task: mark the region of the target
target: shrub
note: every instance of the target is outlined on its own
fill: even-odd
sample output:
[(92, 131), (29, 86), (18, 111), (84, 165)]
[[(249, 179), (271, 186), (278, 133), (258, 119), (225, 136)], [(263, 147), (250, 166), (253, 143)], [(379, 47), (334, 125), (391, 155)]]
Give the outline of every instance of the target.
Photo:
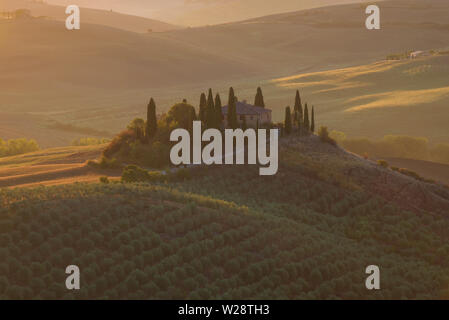
[(111, 157), (120, 151), (121, 151), (122, 147), (126, 145), (131, 141), (134, 141), (136, 138), (136, 134), (134, 130), (129, 129), (123, 131), (116, 136), (105, 149), (103, 152), (104, 156), (109, 157)]
[(384, 160), (378, 160), (377, 163), (379, 166), (386, 168), (390, 167), (389, 166), (388, 162)]
[(72, 146), (84, 146), (97, 145), (104, 144), (110, 142), (110, 140), (109, 139), (101, 138), (102, 139), (96, 138), (92, 138), (86, 137), (88, 138), (80, 138), (72, 141)]
[(102, 176), (104, 177), (101, 177), (99, 178), (100, 182), (105, 184), (109, 184), (109, 180), (108, 177)]
[(138, 182), (142, 182), (149, 181), (149, 175), (148, 171), (134, 165), (130, 165), (124, 168), (121, 179), (122, 181), (127, 183)]
[(148, 181), (153, 182), (165, 182), (167, 180), (167, 176), (162, 174), (162, 173), (158, 171), (148, 172)]
[(39, 146), (35, 140), (28, 140), (24, 138), (18, 139), (13, 139), (6, 141), (0, 139), (0, 157), (4, 157), (22, 154), (32, 152), (39, 150)]
[(319, 136), (322, 142), (331, 144), (332, 145), (336, 145), (336, 141), (330, 137), (328, 129), (326, 126), (321, 126), (318, 132), (318, 136)]

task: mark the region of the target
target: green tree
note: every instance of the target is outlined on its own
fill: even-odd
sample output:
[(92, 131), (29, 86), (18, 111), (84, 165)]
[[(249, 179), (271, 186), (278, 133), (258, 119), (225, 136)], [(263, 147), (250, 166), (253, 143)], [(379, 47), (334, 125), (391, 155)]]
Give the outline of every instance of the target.
[(196, 117), (195, 108), (187, 103), (183, 102), (182, 103), (178, 103), (171, 107), (167, 114), (166, 123), (174, 122), (180, 127), (188, 130), (192, 125), (192, 121), (194, 121)]
[(146, 133), (145, 139), (146, 143), (149, 143), (149, 140), (153, 137), (154, 137), (157, 131), (157, 124), (156, 109), (156, 105), (153, 99), (152, 97), (147, 107), (147, 112)]
[(222, 126), (222, 104), (221, 99), (219, 93), (217, 93), (215, 99), (215, 110), (216, 122), (217, 128), (221, 128)]
[(304, 122), (303, 126), (306, 133), (310, 131), (310, 124), (309, 119), (308, 106), (306, 102), (304, 109)]
[(203, 93), (202, 93), (200, 98), (199, 113), (199, 120), (203, 122), (203, 124), (206, 120), (206, 116), (207, 102), (206, 95)]
[(228, 107), (228, 111), (227, 116), (228, 127), (232, 129), (236, 129), (238, 126), (237, 116), (236, 107), (236, 97), (235, 97), (233, 88), (231, 87), (229, 91)]
[(294, 110), (296, 114), (296, 123), (298, 127), (299, 128), (300, 128), (302, 123), (303, 123), (303, 109), (300, 94), (298, 89), (296, 92), (296, 93)]
[(292, 122), (291, 111), (290, 106), (287, 106), (285, 110), (285, 119), (284, 126), (286, 134), (290, 134), (292, 130)]
[(255, 102), (254, 105), (260, 107), (265, 107), (264, 99), (262, 91), (260, 87), (259, 88), (258, 86), (257, 91), (255, 98)]
[(138, 140), (143, 141), (144, 137), (145, 127), (145, 122), (143, 119), (139, 118), (135, 118), (127, 127), (129, 131), (130, 130), (134, 131), (135, 136)]
[(206, 128), (217, 128), (216, 120), (215, 107), (212, 89), (209, 89), (209, 91), (207, 101), (206, 116), (206, 120), (205, 122)]
[(312, 106), (311, 121), (311, 125), (310, 129), (312, 133), (315, 131), (315, 121), (314, 110), (314, 106)]

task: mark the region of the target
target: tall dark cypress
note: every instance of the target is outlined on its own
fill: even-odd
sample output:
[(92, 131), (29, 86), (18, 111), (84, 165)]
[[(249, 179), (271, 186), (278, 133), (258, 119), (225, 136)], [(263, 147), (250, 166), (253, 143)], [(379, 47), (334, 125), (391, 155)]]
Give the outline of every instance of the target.
[(292, 130), (292, 122), (291, 111), (290, 106), (287, 106), (285, 110), (285, 120), (284, 124), (285, 132), (286, 134), (290, 134)]
[(309, 118), (308, 107), (307, 103), (305, 103), (304, 112), (304, 129), (306, 133), (310, 131), (310, 125)]
[(314, 106), (312, 106), (311, 121), (311, 125), (310, 129), (312, 133), (315, 131), (315, 121), (314, 110)]
[(228, 127), (232, 129), (236, 129), (238, 125), (237, 119), (236, 104), (237, 100), (235, 96), (233, 88), (231, 87), (229, 91), (228, 105), (227, 122)]
[(218, 129), (220, 129), (222, 126), (222, 104), (221, 99), (219, 93), (217, 93), (215, 99), (215, 110), (216, 124)]
[(207, 102), (206, 95), (203, 93), (202, 93), (200, 98), (199, 113), (199, 120), (203, 122), (203, 124), (206, 120), (206, 116)]
[(153, 137), (154, 137), (157, 131), (157, 124), (156, 109), (156, 105), (153, 99), (152, 97), (147, 107), (147, 120), (145, 137), (145, 141), (148, 142)]
[(300, 95), (299, 90), (296, 91), (295, 104), (294, 109), (296, 113), (296, 119), (299, 129), (304, 120), (303, 119), (303, 111), (301, 99)]
[(260, 107), (265, 107), (264, 99), (263, 95), (262, 90), (259, 86), (257, 89), (256, 97), (255, 95), (255, 101), (254, 105)]
[(235, 97), (234, 89), (231, 86), (229, 90), (228, 103), (228, 107), (233, 101), (234, 103)]
[(209, 89), (207, 101), (206, 116), (206, 128), (215, 128), (217, 127), (216, 122), (215, 109), (214, 100), (213, 96), (212, 89)]

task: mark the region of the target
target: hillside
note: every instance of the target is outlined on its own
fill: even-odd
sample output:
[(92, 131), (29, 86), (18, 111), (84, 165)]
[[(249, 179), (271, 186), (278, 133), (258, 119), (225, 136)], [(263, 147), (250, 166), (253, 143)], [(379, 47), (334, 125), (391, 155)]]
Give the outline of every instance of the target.
[(13, 187), (34, 187), (44, 185), (53, 185), (68, 184), (76, 182), (98, 182), (100, 176), (108, 175), (111, 177), (116, 177), (120, 176), (121, 171), (112, 170), (108, 170), (104, 172), (100, 172), (87, 165), (88, 160), (99, 158), (105, 145), (99, 145), (97, 146), (69, 147), (48, 149), (31, 153), (16, 156), (0, 158), (0, 188)]
[[(143, 0), (120, 0), (112, 2), (107, 0), (76, 0), (79, 5), (86, 7), (117, 11), (135, 15), (159, 19), (165, 21), (169, 21), (177, 25), (192, 26), (210, 25), (230, 22), (248, 19), (275, 13), (294, 11), (324, 6), (351, 3), (363, 2), (364, 0), (284, 0), (280, 1), (268, 0), (263, 1), (251, 0), (233, 0), (195, 1), (173, 0), (168, 1), (158, 0), (147, 1)], [(58, 4), (67, 5), (71, 4), (70, 0), (50, 0), (47, 2)]]
[(347, 135), (379, 138), (386, 134), (397, 134), (426, 137), (435, 142), (449, 142), (449, 133), (446, 128), (449, 121), (448, 105), (449, 101), (449, 54), (421, 58), (416, 60), (384, 61), (371, 64), (319, 72), (303, 73), (273, 80), (272, 84), (277, 87), (268, 89), (269, 95), (276, 96), (279, 101), (293, 89), (300, 89), (308, 101), (312, 101), (320, 110), (320, 122), (325, 123), (334, 129), (344, 131)]
[[(83, 127), (87, 126), (111, 132), (117, 131), (134, 117), (141, 114), (151, 95), (156, 99), (158, 111), (162, 112), (184, 98), (197, 106), (200, 93), (210, 87), (224, 96), (231, 85), (238, 89), (238, 98), (253, 100), (255, 87), (260, 83), (265, 91), (267, 105), (274, 110), (274, 121), (282, 120), (284, 107), (292, 104), (294, 85), (287, 92), (280, 81), (273, 89), (271, 80), (312, 73), (365, 65), (385, 58), (388, 54), (404, 52), (408, 50), (444, 49), (448, 46), (447, 17), (449, 13), (447, 1), (433, 0), (424, 5), (414, 0), (381, 2), (382, 18), (382, 29), (374, 32), (367, 31), (364, 26), (365, 13), (360, 4), (345, 5), (306, 10), (221, 25), (148, 34), (138, 34), (104, 26), (85, 23), (80, 31), (68, 33), (59, 22), (39, 19), (10, 22), (0, 21), (0, 35), (2, 49), (0, 53), (0, 110), (39, 117), (39, 124), (50, 119)], [(413, 87), (410, 80), (408, 85), (389, 82), (393, 87), (379, 93), (373, 84), (367, 91), (342, 92), (359, 95), (338, 97), (340, 90), (313, 95), (310, 86), (300, 87), (305, 90), (304, 99), (321, 108), (320, 122), (342, 131), (350, 130), (347, 134), (377, 137), (379, 122), (387, 119), (390, 125), (397, 116), (408, 121), (401, 121), (396, 132), (380, 132), (407, 134), (417, 128), (416, 119), (424, 119), (426, 123), (418, 134), (444, 142), (448, 141), (448, 131), (443, 127), (447, 120), (446, 116), (429, 118), (431, 113), (423, 114), (424, 107), (434, 95), (433, 91), (426, 92), (426, 98), (408, 114), (406, 108), (394, 108), (393, 113), (376, 118), (380, 109), (365, 109), (361, 112), (343, 112), (349, 99), (383, 100), (384, 104), (391, 100), (389, 96), (397, 90), (406, 95), (409, 90), (420, 90), (446, 87), (446, 61), (440, 60), (441, 69), (432, 83), (421, 82)], [(28, 124), (25, 120), (3, 138), (36, 137), (41, 145), (50, 146), (62, 145), (50, 133), (42, 135), (41, 126), (33, 126), (33, 130), (24, 130)], [(440, 116), (445, 102), (439, 100), (431, 106)], [(445, 90), (436, 93), (438, 100), (445, 97)], [(360, 101), (354, 100), (347, 104), (360, 105)], [(430, 132), (431, 126), (439, 129)], [(52, 137), (46, 142), (44, 136)]]
[(400, 168), (406, 168), (416, 172), (420, 175), (427, 178), (432, 179), (435, 181), (439, 181), (449, 186), (449, 165), (445, 164), (428, 161), (420, 160), (409, 159), (399, 158), (385, 158), (386, 161), (392, 166)]
[[(280, 171), (276, 176), (260, 178), (256, 167), (236, 166), (198, 168), (191, 181), (158, 185), (152, 184), (77, 184), (31, 189), (0, 190), (0, 240), (2, 244), (0, 251), (0, 298), (79, 299), (309, 299), (423, 299), (448, 297), (447, 274), (449, 262), (447, 253), (449, 190), (406, 177), (311, 138), (295, 139), (282, 143)], [(83, 279), (81, 290), (70, 294), (64, 288), (64, 269), (69, 263), (80, 266)], [(371, 264), (380, 265), (382, 290), (368, 291), (365, 287), (365, 267)]]
[[(147, 33), (150, 29), (153, 32), (161, 32), (180, 28), (178, 27), (164, 22), (151, 19), (114, 12), (102, 10), (86, 8), (81, 8), (82, 16), (82, 23), (97, 24), (120, 29), (133, 32), (142, 33)], [(37, 17), (45, 17), (61, 22), (65, 21), (68, 15), (65, 14), (66, 7), (51, 5), (45, 3), (41, 3), (28, 0), (0, 0), (0, 12), (5, 11), (11, 11), (19, 9), (27, 9), (31, 11), (31, 15)], [(73, 1), (66, 5), (74, 4)]]

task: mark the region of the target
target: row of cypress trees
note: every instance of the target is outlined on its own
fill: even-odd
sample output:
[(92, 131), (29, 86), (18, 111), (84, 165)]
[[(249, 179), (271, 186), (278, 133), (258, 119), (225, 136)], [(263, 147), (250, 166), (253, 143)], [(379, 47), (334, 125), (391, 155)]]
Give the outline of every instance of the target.
[(220, 129), (222, 126), (222, 104), (220, 95), (217, 93), (214, 100), (213, 96), (212, 89), (209, 89), (208, 96), (202, 93), (200, 99), (199, 114), (199, 118), (204, 124), (206, 128), (213, 128)]
[(309, 110), (308, 105), (306, 102), (303, 110), (303, 107), (300, 95), (299, 90), (296, 91), (295, 103), (293, 111), (293, 117), (290, 106), (286, 106), (285, 113), (284, 127), (286, 134), (290, 134), (295, 126), (300, 134), (305, 135), (315, 131), (315, 121), (314, 106), (312, 106), (311, 114), (311, 118), (309, 120)]
[[(307, 102), (303, 107), (299, 90), (296, 93), (294, 108), (292, 113), (290, 106), (286, 107), (285, 112), (284, 129), (287, 135), (293, 131), (296, 127), (299, 133), (305, 135), (315, 131), (315, 119), (314, 108), (312, 105), (311, 116), (309, 120), (309, 111)], [(222, 104), (220, 95), (217, 93), (214, 100), (212, 89), (209, 89), (207, 98), (203, 92), (200, 97), (199, 114), (199, 118), (207, 128), (212, 128), (221, 129), (223, 124), (222, 111)], [(147, 116), (146, 127), (144, 135), (144, 141), (148, 143), (152, 137), (154, 137), (157, 131), (156, 104), (152, 97), (147, 107)], [(240, 127), (238, 120), (236, 108), (237, 98), (235, 95), (233, 87), (229, 88), (228, 104), (227, 123), (229, 128), (234, 129)], [(262, 90), (258, 86), (254, 104), (253, 105), (264, 108), (265, 106)], [(196, 120), (196, 115), (192, 115), (192, 120)], [(246, 130), (246, 124), (244, 123), (242, 125)]]
[[(213, 97), (212, 90), (209, 88), (208, 98), (203, 92), (200, 98), (199, 119), (205, 124), (206, 128), (216, 128), (218, 129), (222, 128), (223, 123), (222, 119), (222, 102), (219, 94), (217, 93), (214, 102)], [(228, 100), (227, 127), (233, 129), (240, 128), (236, 108), (236, 104), (238, 100), (235, 94), (233, 87), (230, 87), (229, 91)], [(260, 107), (264, 108), (265, 106), (263, 94), (261, 88), (258, 86), (254, 105)], [(246, 123), (244, 119), (241, 127), (246, 128)]]

